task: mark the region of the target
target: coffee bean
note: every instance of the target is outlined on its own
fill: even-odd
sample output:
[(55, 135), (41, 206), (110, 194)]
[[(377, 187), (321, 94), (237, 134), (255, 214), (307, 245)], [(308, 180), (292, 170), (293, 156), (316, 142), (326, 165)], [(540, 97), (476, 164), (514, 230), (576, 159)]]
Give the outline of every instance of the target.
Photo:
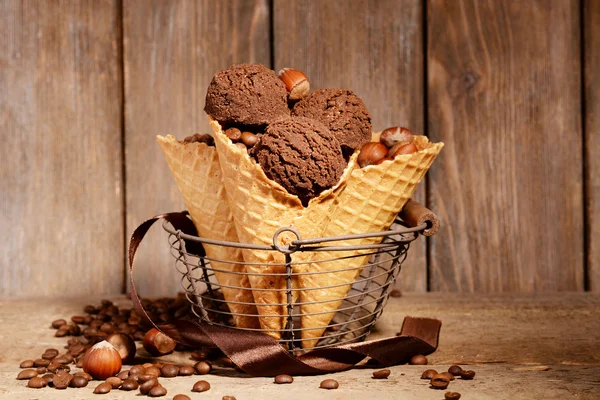
[(49, 386), (53, 386), (53, 380), (54, 374), (49, 373), (44, 375), (43, 374), (42, 378), (45, 379), (48, 385)]
[(332, 389), (336, 389), (339, 387), (339, 383), (335, 380), (331, 379), (325, 379), (327, 380), (323, 380), (320, 384), (320, 388), (331, 390)]
[(449, 380), (447, 376), (442, 374), (435, 374), (431, 379), (430, 383), (433, 389), (446, 389), (448, 386), (450, 381)]
[(456, 380), (455, 379), (454, 375), (450, 374), (452, 373), (446, 372), (442, 372), (441, 374), (446, 376), (449, 380), (450, 381)]
[(83, 310), (85, 313), (90, 314), (97, 314), (99, 310), (94, 306), (92, 305), (86, 305)]
[(438, 374), (437, 370), (429, 369), (423, 372), (421, 376), (421, 379), (431, 379), (434, 375)]
[(139, 365), (135, 365), (131, 367), (129, 371), (130, 375), (136, 374), (139, 375), (143, 374), (145, 369), (143, 366)]
[(42, 359), (51, 360), (56, 357), (59, 353), (59, 351), (55, 349), (47, 349), (42, 355)]
[(224, 396), (223, 395), (222, 400), (236, 400), (236, 398), (232, 396)]
[(24, 369), (26, 370), (22, 370), (18, 375), (16, 379), (19, 380), (28, 380), (39, 375), (38, 374), (35, 369)]
[(58, 329), (64, 325), (67, 324), (67, 321), (63, 319), (56, 319), (58, 320), (54, 320), (51, 324), (52, 328), (57, 329)]
[(113, 306), (113, 302), (107, 299), (102, 299), (101, 302), (101, 306), (105, 308), (112, 306)]
[(117, 377), (124, 381), (125, 380), (129, 377), (129, 370), (123, 370), (125, 371), (121, 371), (118, 375), (117, 373)]
[(71, 317), (71, 321), (77, 324), (83, 324), (84, 320), (84, 316), (80, 316), (76, 315)]
[(427, 365), (428, 363), (428, 361), (426, 357), (422, 355), (414, 355), (410, 360), (410, 364), (413, 365)]
[[(138, 377), (137, 380), (139, 383), (144, 383), (153, 379), (156, 379), (157, 377), (156, 375), (146, 374), (139, 375), (135, 374), (132, 376), (136, 376)], [(131, 377), (131, 374), (130, 375)]]
[(150, 390), (148, 394), (149, 397), (161, 397), (166, 395), (167, 394), (167, 390), (162, 385), (158, 384), (157, 385), (150, 389)]
[(161, 376), (161, 372), (159, 368), (153, 366), (145, 368), (144, 373), (146, 375), (153, 375), (156, 377), (157, 377)]
[(87, 386), (89, 381), (84, 376), (78, 375), (79, 376), (74, 376), (70, 383), (70, 386), (76, 388), (80, 388), (85, 387)]
[(241, 133), (241, 140), (248, 148), (252, 147), (257, 143), (259, 139), (258, 135), (255, 134), (251, 132), (249, 132), (245, 131)]
[(68, 354), (64, 354), (64, 355), (59, 356), (54, 359), (53, 362), (58, 364), (62, 364), (64, 365), (72, 363), (74, 360), (73, 356), (72, 356)]
[(224, 132), (227, 137), (234, 143), (240, 140), (241, 136), (241, 131), (237, 128), (233, 127), (228, 129)]
[(193, 351), (191, 354), (191, 359), (197, 361), (203, 361), (207, 359), (208, 357), (208, 352), (207, 352), (203, 350), (196, 350), (198, 351)]
[(194, 368), (196, 372), (196, 374), (200, 375), (204, 375), (210, 373), (212, 369), (212, 365), (210, 362), (204, 361), (200, 361), (194, 365)]
[(66, 389), (69, 385), (72, 379), (73, 379), (73, 375), (67, 372), (59, 372), (54, 375), (53, 382), (55, 388), (58, 389)]
[(30, 368), (34, 366), (34, 361), (32, 360), (26, 360), (22, 362), (21, 361), (20, 368)]
[(34, 360), (34, 366), (39, 367), (46, 367), (50, 365), (50, 361), (45, 359), (38, 359)]
[(55, 371), (54, 372), (54, 373), (63, 372), (69, 373), (70, 371), (70, 367), (67, 365), (59, 365)]
[(109, 322), (105, 322), (105, 323), (101, 325), (99, 329), (100, 331), (108, 334), (112, 334), (114, 332), (114, 328), (113, 324)]
[(80, 376), (84, 377), (87, 381), (93, 380), (93, 377), (89, 374), (85, 372), (78, 372), (74, 374), (73, 373), (74, 377)]
[[(68, 335), (69, 334), (69, 330), (70, 329), (61, 327), (61, 328), (58, 329), (55, 334), (55, 337), (63, 337)], [(65, 326), (67, 325), (62, 325)]]
[(381, 369), (383, 370), (374, 371), (372, 374), (374, 379), (387, 379), (389, 376), (391, 372), (389, 369)]
[(465, 380), (469, 380), (473, 379), (476, 373), (474, 372), (476, 371), (468, 370), (462, 370), (460, 374), (461, 378)]
[(39, 375), (44, 374), (47, 372), (47, 368), (45, 367), (40, 367), (36, 368), (36, 371)]
[(121, 386), (122, 382), (122, 381), (120, 378), (116, 377), (113, 376), (106, 379), (105, 382), (111, 384), (112, 388), (115, 389)]
[(60, 364), (52, 362), (47, 368), (47, 370), (53, 373), (57, 371), (57, 369), (62, 365)]
[(293, 382), (293, 377), (289, 375), (283, 374), (279, 375), (278, 375), (274, 378), (274, 382), (278, 384), (288, 384)]
[(455, 376), (459, 376), (460, 374), (463, 370), (460, 366), (456, 365), (451, 365), (453, 366), (449, 367), (448, 372)]
[(47, 386), (48, 384), (46, 380), (40, 377), (33, 377), (28, 381), (28, 385), (26, 385), (30, 388), (35, 388), (37, 389), (42, 388)]
[(195, 371), (194, 367), (190, 366), (181, 366), (179, 369), (179, 375), (182, 376), (188, 376), (193, 375)]
[(207, 381), (203, 380), (199, 380), (201, 381), (198, 381), (193, 385), (192, 392), (204, 392), (209, 390), (210, 389), (210, 385)]
[(104, 382), (102, 383), (101, 383), (97, 386), (96, 387), (93, 392), (95, 394), (105, 394), (109, 393), (112, 389), (112, 386), (108, 383)]
[(85, 345), (81, 344), (77, 344), (75, 345), (70, 347), (68, 354), (74, 357), (78, 356), (84, 353), (87, 349), (87, 348)]
[(122, 384), (120, 388), (121, 390), (128, 391), (137, 390), (139, 386), (138, 382), (136, 380), (132, 379), (126, 379)]
[(188, 396), (183, 394), (178, 394), (173, 397), (173, 400), (190, 400), (192, 399)]
[(140, 391), (141, 394), (146, 395), (147, 395), (154, 386), (158, 385), (158, 381), (155, 377), (151, 379), (142, 383), (139, 387)]
[(461, 394), (457, 392), (446, 392), (445, 395), (445, 400), (458, 400), (461, 398)]
[(390, 293), (390, 296), (396, 298), (403, 296), (401, 291), (397, 289), (393, 289)]
[(68, 331), (71, 336), (77, 336), (81, 335), (81, 329), (78, 325), (74, 324), (69, 324), (68, 327)]

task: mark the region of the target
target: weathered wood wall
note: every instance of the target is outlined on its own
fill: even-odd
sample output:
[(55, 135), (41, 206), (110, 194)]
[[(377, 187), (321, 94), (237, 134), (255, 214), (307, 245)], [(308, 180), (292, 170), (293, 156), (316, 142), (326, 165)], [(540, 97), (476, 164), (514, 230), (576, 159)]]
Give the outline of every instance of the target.
[[(180, 137), (209, 129), (203, 111), (205, 90), (215, 72), (235, 62), (260, 62), (277, 70), (288, 65), (306, 71), (314, 87), (348, 87), (363, 97), (373, 116), (376, 131), (399, 123), (447, 144), (416, 197), (442, 216), (442, 231), (428, 242), (422, 238), (412, 246), (399, 285), (406, 291), (460, 291), (464, 292), (594, 290), (600, 288), (600, 157), (600, 23), (600, 2), (593, 0), (362, 0), (336, 1), (268, 0), (148, 2), (143, 0), (26, 2), (11, 0), (0, 2), (0, 109), (1, 233), (0, 296), (51, 294), (115, 293), (126, 287), (124, 253), (128, 236), (141, 221), (156, 214), (184, 207), (154, 138), (167, 132)], [(180, 286), (161, 232), (157, 226), (141, 250), (136, 280), (142, 294), (173, 294)]]

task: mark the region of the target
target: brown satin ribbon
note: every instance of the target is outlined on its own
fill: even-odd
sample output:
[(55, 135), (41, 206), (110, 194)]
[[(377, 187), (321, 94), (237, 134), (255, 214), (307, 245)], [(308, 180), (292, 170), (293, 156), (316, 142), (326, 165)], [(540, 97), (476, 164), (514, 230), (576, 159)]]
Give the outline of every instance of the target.
[[(405, 363), (414, 355), (420, 354), (426, 355), (436, 351), (441, 322), (435, 319), (405, 317), (400, 336), (343, 345), (311, 351), (296, 358), (291, 356), (277, 341), (264, 333), (220, 327), (203, 322), (197, 322), (182, 320), (158, 324), (152, 322), (144, 309), (135, 288), (133, 277), (134, 258), (137, 250), (146, 233), (156, 221), (164, 219), (171, 223), (176, 229), (189, 235), (197, 235), (195, 227), (185, 212), (161, 214), (144, 222), (135, 230), (131, 238), (129, 248), (129, 260), (132, 301), (137, 312), (151, 324), (178, 342), (191, 347), (217, 347), (239, 367), (247, 373), (254, 376), (274, 376), (279, 374), (302, 375), (315, 375), (336, 372), (349, 369), (369, 356), (379, 366), (387, 366)], [(200, 255), (205, 255), (202, 245), (198, 242), (186, 241), (186, 248), (188, 252)]]

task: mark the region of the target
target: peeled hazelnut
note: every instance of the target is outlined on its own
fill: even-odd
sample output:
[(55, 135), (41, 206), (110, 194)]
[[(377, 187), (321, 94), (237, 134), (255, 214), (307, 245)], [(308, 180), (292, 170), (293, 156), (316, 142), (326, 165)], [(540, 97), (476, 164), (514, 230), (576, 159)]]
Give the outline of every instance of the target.
[(120, 355), (122, 360), (122, 364), (131, 364), (135, 356), (136, 352), (136, 346), (134, 340), (129, 336), (125, 334), (120, 333), (116, 333), (111, 335), (106, 338), (106, 341), (112, 344), (116, 348)]
[(83, 371), (98, 379), (105, 379), (118, 373), (121, 369), (122, 365), (121, 356), (115, 347), (107, 341), (102, 341), (89, 349), (85, 354), (83, 358)]
[(363, 168), (367, 166), (375, 164), (386, 156), (389, 150), (382, 143), (370, 142), (363, 145), (358, 156), (357, 160), (360, 167)]
[(174, 351), (176, 344), (176, 342), (168, 336), (154, 328), (149, 330), (144, 337), (143, 344), (144, 349), (149, 353), (154, 356), (159, 356), (168, 354)]
[(415, 145), (414, 143), (410, 143), (406, 144), (399, 143), (395, 145), (389, 150), (389, 151), (387, 155), (389, 157), (394, 158), (400, 155), (412, 154), (418, 151), (418, 149)]
[(402, 127), (392, 127), (384, 130), (381, 134), (379, 139), (386, 147), (390, 148), (399, 143), (405, 144), (412, 143), (414, 136), (410, 130), (406, 128)]
[(294, 101), (299, 100), (306, 96), (310, 90), (310, 83), (308, 79), (304, 73), (298, 70), (290, 68), (284, 68), (278, 72), (278, 76), (284, 83), (289, 94), (289, 99)]

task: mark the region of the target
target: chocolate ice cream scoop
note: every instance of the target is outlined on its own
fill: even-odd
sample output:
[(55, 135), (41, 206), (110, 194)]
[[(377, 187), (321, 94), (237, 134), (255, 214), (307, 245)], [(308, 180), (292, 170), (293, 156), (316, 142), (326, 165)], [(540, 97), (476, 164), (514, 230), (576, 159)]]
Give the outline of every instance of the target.
[(321, 122), (302, 117), (292, 117), (272, 123), (268, 126), (258, 142), (250, 151), (250, 155), (254, 157), (262, 167), (267, 177), (277, 182), (290, 193), (298, 196), (305, 207), (309, 200), (337, 184), (346, 165), (338, 140)]
[(265, 125), (282, 116), (289, 116), (290, 112), (287, 103), (288, 94), (285, 85), (277, 76), (274, 71), (258, 64), (238, 64), (225, 69), (214, 76), (208, 88), (204, 110), (216, 120), (225, 125), (239, 124), (244, 125)]
[(311, 93), (303, 99), (296, 103), (292, 110), (292, 115), (313, 118), (323, 123), (336, 137), (340, 143), (345, 154), (349, 155), (355, 150), (371, 140), (371, 116), (362, 100), (350, 90), (334, 89), (321, 89)]

